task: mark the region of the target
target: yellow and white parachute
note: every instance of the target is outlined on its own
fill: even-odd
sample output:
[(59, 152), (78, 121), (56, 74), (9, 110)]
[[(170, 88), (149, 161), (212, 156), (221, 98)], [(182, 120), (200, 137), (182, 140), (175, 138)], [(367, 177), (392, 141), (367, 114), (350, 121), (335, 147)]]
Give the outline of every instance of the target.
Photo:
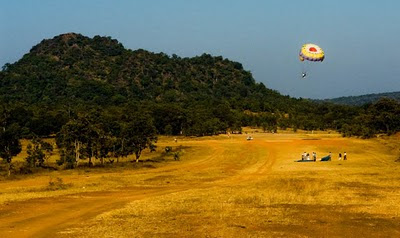
[(300, 51), (299, 56), (300, 61), (305, 61), (303, 60), (312, 61), (318, 61), (322, 62), (324, 60), (325, 56), (324, 52), (322, 48), (315, 44), (308, 43), (303, 45)]
[(308, 44), (304, 44), (301, 49), (299, 54), (299, 58), (302, 63), (302, 73), (301, 77), (304, 79), (307, 76), (308, 72), (307, 73), (308, 63), (305, 62), (307, 62), (311, 63), (312, 62), (321, 62), (325, 59), (325, 54), (322, 48), (315, 44), (309, 43)]

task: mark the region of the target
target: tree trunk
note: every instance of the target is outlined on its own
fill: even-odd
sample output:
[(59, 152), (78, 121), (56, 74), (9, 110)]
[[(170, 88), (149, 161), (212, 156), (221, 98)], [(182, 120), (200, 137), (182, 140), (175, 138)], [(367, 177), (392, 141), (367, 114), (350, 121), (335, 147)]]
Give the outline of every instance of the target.
[(140, 150), (135, 153), (136, 158), (136, 162), (138, 162), (141, 154), (141, 151)]
[(80, 142), (76, 140), (75, 141), (75, 160), (76, 166), (78, 166), (80, 157)]
[(119, 155), (117, 158), (115, 155), (115, 144), (113, 147), (113, 152), (112, 157), (117, 159), (117, 164), (119, 161)]
[[(89, 166), (94, 166), (95, 164), (95, 160), (98, 159), (94, 156), (94, 152), (92, 149), (91, 154), (91, 156), (89, 158)], [(92, 163), (92, 158), (95, 157), (95, 158)]]
[(124, 156), (124, 139), (122, 139), (122, 148), (121, 153), (122, 151), (122, 156)]
[(8, 177), (10, 177), (11, 173), (11, 166), (12, 168), (11, 160), (8, 164)]

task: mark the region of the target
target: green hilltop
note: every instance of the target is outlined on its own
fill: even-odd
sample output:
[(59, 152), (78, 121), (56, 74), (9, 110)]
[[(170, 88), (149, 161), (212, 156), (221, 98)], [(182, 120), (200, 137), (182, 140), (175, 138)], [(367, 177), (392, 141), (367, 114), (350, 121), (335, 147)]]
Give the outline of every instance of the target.
[(97, 36), (90, 38), (74, 33), (68, 33), (46, 40), (35, 46), (20, 60), (14, 64), (5, 66), (1, 78), (1, 96), (7, 100), (17, 100), (29, 103), (37, 103), (45, 101), (60, 102), (67, 100), (82, 100), (86, 103), (94, 103), (98, 105), (105, 105), (125, 103), (132, 100), (148, 100), (158, 102), (185, 102), (193, 100), (226, 100), (240, 107), (254, 111), (263, 111), (272, 107), (271, 103), (276, 97), (286, 99), (275, 91), (266, 88), (263, 84), (255, 82), (250, 72), (244, 70), (240, 63), (231, 61), (220, 56), (216, 57), (206, 54), (191, 58), (181, 58), (175, 55), (169, 56), (163, 53), (153, 53), (141, 49), (133, 51), (126, 49), (116, 40), (106, 37)]

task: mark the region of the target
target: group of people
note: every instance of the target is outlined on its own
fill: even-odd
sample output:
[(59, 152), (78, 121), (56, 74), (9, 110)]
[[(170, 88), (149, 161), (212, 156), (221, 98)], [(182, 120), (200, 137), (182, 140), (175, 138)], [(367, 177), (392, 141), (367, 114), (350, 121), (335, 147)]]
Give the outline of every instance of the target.
[[(347, 154), (345, 151), (343, 154), (343, 160), (347, 160)], [(338, 161), (342, 160), (342, 154), (343, 153), (339, 152), (338, 160), (340, 160)], [(332, 159), (332, 154), (333, 153), (329, 152), (329, 155)]]
[[(304, 152), (303, 154), (302, 152), (301, 160), (304, 161), (315, 161), (317, 160), (317, 156), (316, 152), (312, 152), (312, 158), (311, 158), (309, 153)], [(347, 160), (347, 153), (345, 152), (343, 153), (343, 157), (342, 159), (342, 154), (340, 151), (339, 156), (338, 161), (339, 159), (339, 161), (343, 159), (343, 160)], [(331, 160), (332, 156), (332, 154), (333, 153), (329, 152), (329, 158), (328, 161)], [(326, 157), (323, 158), (328, 158), (328, 156)]]
[(302, 160), (311, 160), (316, 161), (317, 157), (316, 152), (312, 152), (312, 158), (310, 158), (310, 154), (305, 152), (302, 154)]

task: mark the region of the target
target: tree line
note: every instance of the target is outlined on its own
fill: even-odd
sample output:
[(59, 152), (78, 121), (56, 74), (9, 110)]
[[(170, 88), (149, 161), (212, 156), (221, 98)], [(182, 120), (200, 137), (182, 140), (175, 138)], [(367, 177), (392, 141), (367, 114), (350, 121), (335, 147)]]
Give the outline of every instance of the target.
[[(147, 113), (143, 111), (123, 110), (125, 112), (117, 115), (112, 112), (104, 113), (94, 109), (84, 112), (75, 113), (61, 126), (57, 132), (46, 129), (38, 132), (51, 132), (56, 134), (46, 135), (43, 134), (39, 135), (29, 130), (29, 125), (37, 125), (22, 115), (17, 113), (26, 112), (26, 110), (11, 109), (3, 106), (1, 109), (2, 116), (0, 122), (1, 126), (0, 135), (0, 156), (7, 165), (8, 175), (10, 175), (12, 168), (12, 159), (22, 151), (20, 139), (25, 138), (31, 139), (31, 143), (27, 145), (27, 153), (26, 162), (28, 167), (44, 167), (46, 159), (53, 153), (54, 145), (58, 147), (60, 155), (57, 164), (66, 168), (74, 168), (78, 166), (79, 162), (83, 159), (89, 159), (89, 166), (93, 165), (95, 159), (103, 165), (106, 158), (115, 158), (126, 157), (130, 155), (135, 155), (137, 163), (143, 151), (148, 148), (152, 151), (156, 148), (155, 144), (157, 140), (156, 128), (155, 128), (152, 117)], [(41, 137), (55, 136), (56, 145), (45, 142)], [(23, 121), (18, 121), (17, 116), (20, 115)]]
[[(67, 168), (75, 168), (82, 159), (88, 159), (90, 165), (98, 160), (102, 165), (107, 158), (119, 158), (134, 155), (138, 162), (143, 150), (147, 149), (154, 150), (158, 135), (174, 135), (197, 136), (215, 135), (223, 133), (241, 133), (241, 127), (249, 126), (262, 128), (266, 132), (275, 132), (279, 129), (325, 130), (330, 129), (337, 130), (345, 136), (359, 136), (363, 138), (370, 138), (379, 133), (392, 134), (400, 131), (400, 103), (390, 99), (382, 99), (376, 103), (360, 107), (346, 107), (329, 104), (313, 104), (314, 107), (300, 108), (293, 112), (254, 112), (246, 110), (235, 110), (227, 103), (216, 102), (200, 104), (188, 109), (178, 104), (165, 104), (146, 102), (131, 103), (120, 107), (97, 107), (85, 105), (78, 105), (73, 108), (47, 108), (43, 110), (18, 104), (1, 104), (0, 113), (0, 156), (6, 165), (9, 174), (12, 168), (12, 158), (21, 152), (21, 138), (31, 139), (28, 149), (27, 165), (35, 167), (42, 167), (46, 159), (52, 152), (55, 146), (59, 147), (60, 157), (57, 163)], [(56, 145), (51, 145), (40, 138), (55, 137)]]

